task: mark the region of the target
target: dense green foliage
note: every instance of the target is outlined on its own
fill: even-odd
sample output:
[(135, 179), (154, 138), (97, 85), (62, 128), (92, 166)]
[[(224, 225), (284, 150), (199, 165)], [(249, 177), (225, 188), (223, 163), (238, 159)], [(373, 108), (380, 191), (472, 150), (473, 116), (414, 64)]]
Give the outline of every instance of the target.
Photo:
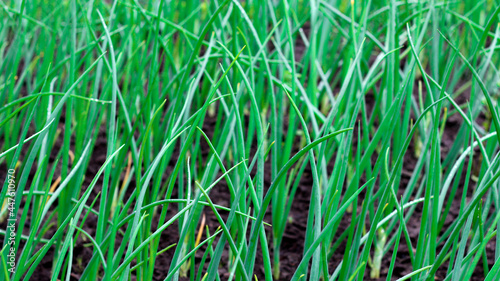
[[(500, 220), (499, 109), (499, 1), (403, 1), (337, 0), (231, 1), (72, 0), (64, 1), (0, 1), (0, 162), (5, 180), (0, 194), (2, 257), (0, 264), (0, 280), (31, 280), (50, 251), (53, 258), (50, 280), (69, 280), (76, 277), (86, 280), (176, 280), (185, 275), (191, 280), (222, 280), (220, 263), (234, 280), (255, 280), (257, 255), (262, 257), (266, 280), (280, 278), (280, 247), (298, 187), (306, 173), (312, 176), (310, 200), (303, 255), (291, 280), (362, 280), (372, 276), (392, 280), (400, 246), (407, 246), (411, 272), (399, 280), (434, 280), (436, 272), (444, 270), (447, 280), (469, 280), (478, 267), (487, 281), (500, 279)], [(83, 240), (94, 253), (77, 272), (74, 246)], [(167, 276), (156, 275), (157, 257), (168, 251), (174, 253)], [(222, 184), (231, 200), (228, 206), (215, 205), (209, 191)], [(159, 247), (162, 233), (178, 233), (179, 242), (166, 248)], [(204, 213), (217, 217), (220, 227), (216, 232), (205, 230)], [(412, 219), (420, 222), (418, 238), (411, 238), (407, 225)], [(15, 274), (8, 263), (10, 251), (15, 253)], [(342, 251), (343, 260), (329, 263), (336, 252)], [(16, 217), (15, 228), (7, 227), (11, 213)], [(193, 255), (202, 250), (203, 259), (194, 260)], [(104, 135), (104, 150), (96, 150)], [(95, 219), (88, 233), (90, 216)], [(267, 210), (273, 219), (263, 218)], [(8, 179), (9, 168), (16, 172)]]

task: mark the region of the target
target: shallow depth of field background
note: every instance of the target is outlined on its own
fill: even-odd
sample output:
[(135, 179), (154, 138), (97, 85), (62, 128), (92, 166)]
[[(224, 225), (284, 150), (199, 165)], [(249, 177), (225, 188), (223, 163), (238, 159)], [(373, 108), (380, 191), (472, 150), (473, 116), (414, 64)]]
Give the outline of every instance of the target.
[(496, 0), (466, 1), (430, 0), (425, 1), (213, 0), (208, 1), (96, 0), (0, 0), (0, 240), (0, 281), (13, 280), (349, 280), (500, 280), (500, 170), (499, 147), (500, 136), (499, 97), (500, 2)]

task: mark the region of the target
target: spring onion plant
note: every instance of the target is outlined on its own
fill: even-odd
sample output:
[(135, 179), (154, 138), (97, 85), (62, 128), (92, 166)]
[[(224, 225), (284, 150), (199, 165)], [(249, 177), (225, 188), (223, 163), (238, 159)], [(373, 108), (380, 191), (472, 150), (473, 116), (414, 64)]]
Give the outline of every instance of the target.
[[(0, 5), (0, 227), (0, 280), (257, 280), (472, 280), (500, 280), (500, 161), (499, 156), (500, 124), (499, 94), (500, 4), (498, 0), (461, 1), (281, 0), (216, 0), (212, 1), (90, 0), (1, 0)], [(290, 250), (284, 240), (293, 230), (301, 259), (291, 262), (285, 257)], [(165, 246), (164, 237), (176, 237), (175, 242)], [(305, 222), (292, 228), (300, 214)]]

